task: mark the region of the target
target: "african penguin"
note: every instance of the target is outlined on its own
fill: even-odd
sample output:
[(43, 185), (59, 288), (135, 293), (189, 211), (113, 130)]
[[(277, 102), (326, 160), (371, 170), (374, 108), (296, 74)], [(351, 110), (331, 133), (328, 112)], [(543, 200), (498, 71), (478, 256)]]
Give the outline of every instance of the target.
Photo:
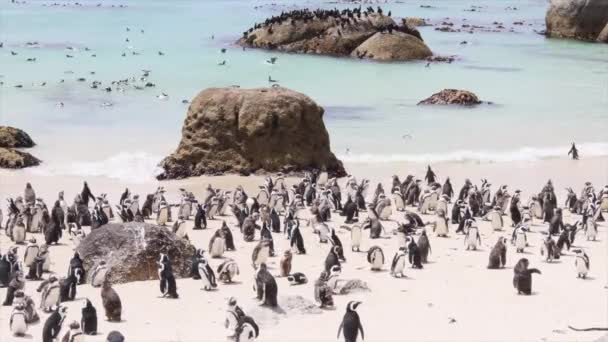
[(532, 292), (532, 274), (535, 273), (542, 274), (539, 270), (534, 268), (530, 269), (528, 259), (522, 257), (517, 263), (514, 268), (514, 272), (513, 285), (517, 290), (519, 294), (530, 295)]
[(378, 246), (372, 246), (368, 251), (367, 255), (367, 259), (368, 263), (370, 263), (372, 272), (373, 271), (380, 271), (384, 263), (384, 255), (382, 249)]
[(361, 333), (361, 337), (364, 341), (364, 331), (361, 323), (360, 318), (357, 312), (357, 307), (362, 303), (357, 301), (352, 301), (347, 304), (346, 312), (340, 325), (337, 334), (337, 338), (341, 338), (340, 337), (342, 330), (344, 330), (343, 334), (345, 342), (357, 342), (359, 332)]

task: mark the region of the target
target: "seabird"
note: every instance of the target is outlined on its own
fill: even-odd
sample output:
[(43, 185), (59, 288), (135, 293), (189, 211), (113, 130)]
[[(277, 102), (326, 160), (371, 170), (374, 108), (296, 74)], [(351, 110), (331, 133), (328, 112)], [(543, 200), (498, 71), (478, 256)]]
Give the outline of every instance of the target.
[(165, 100), (168, 99), (169, 95), (168, 97), (168, 94), (167, 94), (163, 92), (164, 93), (162, 93), (159, 95), (157, 95), (157, 98), (161, 100)]

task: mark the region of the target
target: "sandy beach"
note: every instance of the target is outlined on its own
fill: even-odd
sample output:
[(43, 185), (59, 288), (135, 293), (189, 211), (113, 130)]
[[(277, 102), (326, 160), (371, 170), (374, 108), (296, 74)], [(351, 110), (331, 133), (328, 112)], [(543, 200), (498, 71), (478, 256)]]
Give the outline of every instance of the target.
[[(280, 309), (275, 311), (258, 305), (252, 288), (254, 273), (251, 263), (251, 254), (256, 242), (244, 242), (232, 215), (210, 220), (207, 230), (191, 231), (193, 221), (188, 221), (188, 235), (194, 247), (206, 249), (211, 235), (225, 220), (233, 232), (237, 251), (223, 254), (238, 263), (241, 273), (234, 285), (219, 284), (217, 291), (203, 292), (201, 280), (177, 279), (179, 299), (161, 299), (157, 280), (114, 285), (123, 302), (123, 322), (111, 324), (105, 320), (99, 289), (86, 284), (78, 286), (76, 301), (66, 303), (68, 314), (60, 336), (64, 334), (70, 321), (80, 319), (85, 297), (97, 308), (99, 336), (86, 336), (86, 341), (104, 341), (108, 331), (119, 330), (131, 341), (226, 341), (224, 323), (227, 297), (234, 296), (246, 313), (260, 324), (260, 341), (334, 341), (347, 304), (351, 299), (364, 302), (358, 309), (367, 341), (589, 341), (599, 339), (605, 332), (576, 332), (569, 329), (569, 325), (579, 328), (605, 327), (608, 320), (607, 225), (600, 222), (597, 241), (585, 241), (584, 234), (579, 233), (574, 245), (585, 250), (591, 261), (591, 270), (587, 280), (577, 279), (572, 250), (550, 265), (542, 260), (539, 251), (547, 225), (535, 220), (528, 235), (529, 245), (523, 254), (516, 253), (512, 245), (508, 244), (506, 268), (498, 270), (487, 270), (489, 252), (499, 237), (511, 237), (510, 219), (505, 215), (505, 230), (498, 232), (491, 229), (489, 222), (478, 220), (481, 234), (481, 250), (465, 251), (462, 235), (454, 233), (455, 227), (451, 224), (449, 238), (438, 238), (428, 229), (432, 251), (423, 269), (406, 269), (406, 279), (397, 279), (390, 275), (390, 261), (398, 247), (392, 232), (403, 219), (403, 214), (394, 211), (390, 221), (383, 221), (386, 239), (371, 240), (365, 232), (361, 251), (375, 245), (383, 248), (386, 260), (382, 271), (371, 272), (365, 253), (350, 252), (350, 233), (342, 228), (344, 218), (334, 213), (328, 224), (335, 229), (346, 249), (342, 275), (343, 279), (361, 279), (368, 284), (370, 291), (334, 296), (335, 310), (320, 310), (314, 303), (314, 281), (322, 270), (330, 245), (320, 243), (309, 227), (302, 227), (307, 255), (294, 255), (292, 271), (305, 273), (310, 281), (306, 285), (290, 286), (285, 278), (278, 278), (280, 256), (290, 245), (283, 234), (273, 234), (277, 256), (268, 261), (270, 272), (277, 277)], [(608, 181), (608, 158), (595, 158), (577, 161), (558, 159), (541, 161), (486, 164), (440, 164), (432, 166), (442, 183), (448, 175), (457, 192), (467, 177), (477, 185), (482, 177), (492, 182), (492, 193), (502, 184), (509, 184), (510, 190), (521, 189), (524, 203), (533, 194), (538, 193), (549, 178), (553, 181), (559, 205), (563, 206), (566, 187), (571, 187), (578, 193), (587, 180), (599, 191)], [(0, 171), (0, 198), (15, 197), (22, 194), (26, 182), (31, 182), (38, 196), (52, 204), (59, 191), (64, 190), (69, 203), (85, 179), (77, 177), (37, 176), (24, 172)], [(162, 182), (170, 203), (178, 203), (178, 188), (184, 187), (199, 197), (209, 183), (215, 188), (230, 190), (241, 184), (251, 196), (263, 180), (262, 176), (219, 176)], [(347, 164), (346, 169), (358, 179), (369, 178), (373, 190), (379, 181), (389, 190), (391, 176), (396, 173), (402, 180), (408, 173), (423, 178), (426, 164)], [(130, 184), (107, 178), (86, 178), (94, 194), (107, 193), (111, 204), (115, 204), (125, 187), (141, 197), (156, 190), (157, 182)], [(513, 266), (522, 256), (528, 258), (532, 267), (540, 268), (542, 275), (534, 275), (532, 296), (520, 296), (512, 286)], [(59, 246), (51, 246), (52, 272), (64, 277), (74, 246), (65, 234)], [(9, 307), (0, 307), (0, 341), (15, 341), (8, 328)], [(41, 322), (29, 327), (27, 340), (39, 341), (46, 314), (40, 312)], [(41, 297), (35, 290), (39, 282), (27, 281), (25, 291), (38, 303)], [(13, 244), (3, 232), (0, 236), (0, 250), (3, 254)], [(564, 223), (573, 223), (581, 218), (565, 211)], [(435, 215), (422, 215), (424, 222), (434, 222)], [(216, 268), (223, 259), (210, 259), (211, 265)], [(0, 299), (4, 298), (7, 289), (0, 289)], [(309, 216), (309, 210), (303, 209), (300, 216)], [(286, 183), (291, 184), (299, 180), (291, 177)], [(25, 248), (21, 245), (18, 252), (21, 258)], [(40, 242), (42, 235), (33, 234)]]

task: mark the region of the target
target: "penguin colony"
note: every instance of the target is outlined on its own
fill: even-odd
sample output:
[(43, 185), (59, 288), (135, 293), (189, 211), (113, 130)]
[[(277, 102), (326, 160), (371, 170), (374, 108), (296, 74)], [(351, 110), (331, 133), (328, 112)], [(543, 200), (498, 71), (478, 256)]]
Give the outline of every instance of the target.
[[(431, 238), (463, 239), (463, 247), (460, 253), (489, 252), (487, 268), (500, 270), (508, 266), (513, 268), (512, 293), (520, 295), (542, 294), (542, 289), (534, 290), (532, 278), (543, 275), (537, 267), (547, 268), (564, 256), (574, 256), (572, 276), (586, 280), (591, 272), (589, 256), (577, 241), (595, 242), (600, 223), (604, 221), (602, 210), (608, 209), (608, 185), (598, 192), (586, 182), (579, 196), (569, 187), (564, 209), (559, 207), (552, 182), (548, 181), (524, 206), (519, 189), (511, 193), (507, 185), (502, 185), (492, 196), (489, 182), (483, 179), (479, 187), (467, 179), (459, 192), (455, 193), (448, 177), (442, 185), (429, 166), (424, 182), (411, 175), (402, 182), (394, 175), (389, 196), (381, 183), (369, 194), (370, 182), (349, 176), (343, 187), (325, 173), (307, 173), (302, 180), (289, 188), (282, 176), (266, 177), (257, 194), (249, 196), (240, 185), (233, 192), (208, 187), (200, 201), (189, 191), (180, 188), (180, 202), (172, 205), (166, 200), (164, 188), (160, 187), (140, 205), (138, 196), (126, 189), (113, 209), (104, 193), (96, 197), (86, 183), (69, 206), (61, 191), (50, 210), (28, 182), (23, 195), (8, 199), (8, 213), (0, 226), (14, 244), (0, 253), (0, 286), (5, 294), (2, 306), (11, 307), (9, 330), (16, 338), (28, 336), (28, 325), (43, 324), (41, 341), (55, 341), (63, 333), (63, 341), (84, 341), (85, 335), (97, 335), (98, 318), (117, 323), (117, 330), (108, 333), (107, 341), (126, 341), (119, 329), (124, 319), (121, 297), (106, 277), (112, 267), (103, 262), (94, 269), (86, 269), (79, 253), (75, 251), (66, 268), (65, 277), (50, 271), (53, 246), (70, 241), (76, 246), (86, 237), (85, 226), (95, 230), (111, 221), (152, 221), (162, 226), (174, 221), (171, 207), (177, 207), (178, 216), (170, 229), (178, 236), (185, 239), (196, 230), (208, 229), (207, 220), (223, 220), (222, 225), (211, 237), (207, 249), (197, 249), (192, 261), (191, 278), (201, 282), (201, 291), (222, 291), (223, 286), (249, 280), (240, 278), (240, 267), (253, 267), (255, 276), (251, 284), (260, 306), (280, 308), (280, 292), (289, 292), (289, 287), (308, 284), (308, 275), (298, 271), (298, 258), (308, 254), (302, 235), (318, 234), (314, 241), (325, 248), (327, 255), (317, 255), (320, 275), (314, 282), (314, 300), (322, 310), (334, 308), (334, 295), (342, 295), (346, 280), (341, 276), (351, 263), (366, 262), (368, 270), (376, 276), (407, 278), (408, 274), (427, 271), (427, 265), (432, 258)], [(238, 341), (254, 341), (262, 332), (254, 317), (246, 315), (235, 297), (229, 297), (224, 325), (228, 337)], [(353, 300), (347, 304), (342, 321), (338, 323), (337, 338), (349, 341), (364, 340), (363, 320), (356, 311), (362, 302)], [(159, 298), (182, 300), (169, 256), (159, 252), (158, 263)], [(61, 303), (77, 300), (78, 286), (98, 287), (103, 307), (97, 308), (84, 297), (80, 321), (64, 322), (68, 308)], [(232, 234), (242, 234), (244, 243), (252, 245), (251, 265), (240, 265), (228, 255), (237, 249)], [(492, 230), (505, 233), (495, 242), (484, 243), (477, 223), (482, 220), (490, 221)], [(541, 246), (529, 246), (528, 234), (544, 234)], [(397, 243), (394, 251), (383, 249), (378, 242), (389, 238)], [(514, 265), (507, 264), (507, 253), (524, 254)], [(37, 293), (24, 292), (26, 282), (37, 282)], [(424, 222), (418, 211), (437, 217), (435, 221)], [(392, 222), (389, 217), (395, 212), (403, 214), (403, 221)], [(350, 248), (357, 260), (345, 259), (344, 248)], [(564, 222), (564, 210), (568, 210), (576, 222)], [(268, 264), (272, 258), (279, 258), (278, 267), (271, 269)], [(236, 224), (231, 227), (225, 219), (232, 215)], [(505, 226), (504, 216), (510, 216), (511, 227)], [(275, 243), (276, 239), (285, 239), (286, 243)], [(37, 238), (44, 240), (39, 246)]]

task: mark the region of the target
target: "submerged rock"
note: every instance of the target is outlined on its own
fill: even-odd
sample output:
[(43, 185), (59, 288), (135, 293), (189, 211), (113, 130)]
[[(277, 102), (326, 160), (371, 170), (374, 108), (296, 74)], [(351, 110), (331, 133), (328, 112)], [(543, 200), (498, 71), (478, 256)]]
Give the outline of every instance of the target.
[(38, 165), (42, 162), (40, 160), (28, 153), (13, 149), (0, 147), (0, 168), (19, 169)]
[(458, 105), (469, 106), (476, 105), (481, 103), (475, 94), (469, 91), (464, 90), (450, 89), (445, 89), (435, 94), (424, 100), (419, 102), (418, 105), (427, 105), (431, 104), (448, 105)]
[(112, 284), (154, 279), (158, 279), (157, 264), (161, 252), (168, 255), (172, 263), (173, 270), (176, 277), (186, 277), (190, 275), (191, 260), (195, 252), (195, 248), (188, 240), (179, 238), (167, 228), (149, 224), (132, 222), (123, 224), (109, 224), (93, 230), (78, 246), (78, 250), (82, 258), (89, 277), (103, 259), (109, 267), (108, 277)]
[(414, 17), (405, 17), (407, 18), (403, 18), (402, 21), (403, 23), (414, 27), (431, 26), (431, 24), (427, 23), (425, 19), (424, 18)]
[[(604, 0), (552, 0), (546, 15), (546, 33), (548, 37), (565, 38), (570, 38), (589, 41), (597, 41), (608, 42), (608, 10), (608, 1)], [(606, 33), (602, 33), (603, 29)]]
[[(399, 25), (388, 15), (373, 13), (362, 15), (358, 18), (356, 14), (350, 16), (329, 11), (321, 13), (304, 10), (295, 18), (291, 15), (285, 14), (283, 19), (272, 18), (263, 24), (257, 25), (243, 33), (243, 37), (237, 41), (237, 44), (248, 47), (298, 53), (317, 54), (323, 55), (361, 57), (363, 51), (373, 46), (374, 50), (364, 56), (383, 56), (375, 59), (382, 60), (403, 60), (422, 59), (433, 54), (422, 40), (419, 32), (414, 26), (404, 23)], [(380, 37), (380, 32), (386, 35)]]
[(34, 146), (35, 144), (31, 138), (27, 133), (20, 129), (8, 126), (0, 126), (0, 147), (11, 148), (29, 148)]
[(329, 136), (323, 121), (324, 110), (306, 95), (281, 87), (251, 89), (229, 88), (209, 88), (199, 93), (191, 103), (182, 130), (182, 139), (176, 151), (161, 162), (161, 166), (164, 170), (158, 179), (171, 179), (222, 173), (283, 172), (287, 173), (311, 170), (326, 170), (331, 176), (342, 176), (346, 175), (343, 165), (330, 150)]

